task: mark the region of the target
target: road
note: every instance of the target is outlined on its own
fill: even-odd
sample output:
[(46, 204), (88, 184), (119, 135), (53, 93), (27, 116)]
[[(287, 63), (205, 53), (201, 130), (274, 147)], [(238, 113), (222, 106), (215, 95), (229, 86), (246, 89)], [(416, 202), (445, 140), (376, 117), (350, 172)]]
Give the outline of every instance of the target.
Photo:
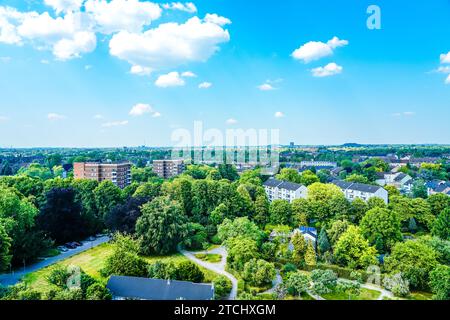
[(110, 240), (110, 236), (104, 236), (98, 238), (93, 241), (87, 241), (80, 246), (74, 249), (71, 249), (56, 256), (47, 258), (43, 260), (30, 265), (25, 268), (21, 268), (16, 270), (12, 273), (4, 274), (0, 274), (0, 284), (4, 286), (14, 285), (17, 283), (26, 275), (51, 265), (75, 255), (90, 249), (106, 242)]
[[(225, 271), (228, 253), (225, 247), (219, 247), (209, 251), (192, 252), (184, 250), (179, 247), (178, 249), (180, 253), (187, 257), (191, 261), (209, 270), (226, 277), (231, 281), (232, 285), (232, 289), (229, 295), (228, 300), (235, 300), (237, 296), (238, 284), (238, 280), (231, 274)], [(214, 254), (219, 254), (222, 256), (222, 260), (218, 263), (211, 263), (203, 261), (194, 256), (199, 253)]]

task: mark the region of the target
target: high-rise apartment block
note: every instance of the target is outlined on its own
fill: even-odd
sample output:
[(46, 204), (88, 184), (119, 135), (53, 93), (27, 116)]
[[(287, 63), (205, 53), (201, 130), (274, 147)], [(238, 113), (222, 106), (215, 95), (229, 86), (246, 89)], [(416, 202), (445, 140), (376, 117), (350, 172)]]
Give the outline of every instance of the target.
[(165, 179), (170, 178), (176, 176), (180, 174), (185, 170), (185, 166), (183, 160), (154, 160), (153, 163), (153, 172), (157, 174), (160, 177)]
[(127, 162), (114, 163), (112, 162), (75, 162), (74, 165), (74, 179), (88, 179), (95, 180), (99, 182), (106, 180), (113, 182), (117, 187), (124, 188), (131, 184), (131, 163)]

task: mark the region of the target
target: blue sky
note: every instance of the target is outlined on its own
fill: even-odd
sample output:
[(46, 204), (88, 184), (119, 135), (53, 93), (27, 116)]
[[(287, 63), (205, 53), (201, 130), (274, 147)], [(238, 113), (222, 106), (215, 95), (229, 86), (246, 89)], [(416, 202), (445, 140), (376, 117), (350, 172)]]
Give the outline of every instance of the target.
[[(193, 130), (193, 121), (202, 120), (205, 128), (280, 129), (281, 143), (313, 144), (370, 143), (450, 143), (450, 0), (438, 0), (431, 2), (398, 0), (278, 1), (202, 0), (186, 3), (128, 0), (88, 0), (89, 6), (82, 0), (0, 0), (0, 147), (64, 146), (77, 147), (135, 146), (139, 145), (162, 146), (171, 145), (171, 133), (178, 128)], [(381, 30), (368, 30), (366, 8), (373, 3), (381, 8)]]

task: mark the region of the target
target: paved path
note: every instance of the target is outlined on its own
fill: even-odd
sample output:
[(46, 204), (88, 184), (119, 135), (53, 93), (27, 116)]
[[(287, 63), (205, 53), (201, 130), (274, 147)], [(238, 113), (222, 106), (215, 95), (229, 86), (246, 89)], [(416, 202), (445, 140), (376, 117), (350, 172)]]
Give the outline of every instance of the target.
[[(226, 277), (231, 281), (232, 285), (232, 289), (228, 298), (228, 300), (235, 300), (237, 296), (238, 280), (231, 274), (225, 271), (228, 253), (225, 247), (220, 247), (207, 251), (192, 252), (181, 249), (181, 247), (178, 247), (178, 250), (191, 261), (201, 266), (218, 274), (222, 275)], [(194, 256), (199, 253), (212, 254), (219, 254), (222, 256), (222, 260), (218, 263), (212, 263), (200, 260)]]
[(110, 240), (110, 236), (104, 236), (91, 241), (87, 241), (77, 248), (68, 250), (67, 252), (63, 252), (56, 256), (47, 258), (43, 260), (36, 263), (30, 265), (25, 268), (21, 268), (16, 270), (11, 274), (0, 274), (0, 285), (6, 286), (13, 285), (17, 283), (26, 275), (30, 273), (41, 269), (56, 263), (60, 261), (85, 251), (104, 243)]
[(276, 276), (274, 280), (272, 282), (272, 288), (263, 292), (262, 294), (270, 294), (274, 293), (277, 287), (283, 283), (282, 277), (281, 276), (279, 270), (276, 270)]

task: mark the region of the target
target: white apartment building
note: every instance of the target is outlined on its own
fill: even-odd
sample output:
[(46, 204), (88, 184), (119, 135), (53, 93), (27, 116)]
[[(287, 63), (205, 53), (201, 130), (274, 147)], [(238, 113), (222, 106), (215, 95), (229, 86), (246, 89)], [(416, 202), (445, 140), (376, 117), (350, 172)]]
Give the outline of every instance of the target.
[(280, 199), (285, 200), (291, 203), (294, 199), (303, 198), (307, 198), (307, 188), (300, 184), (284, 181), (279, 180), (272, 178), (270, 178), (263, 184), (268, 198), (271, 203), (274, 200)]
[(348, 200), (352, 201), (357, 198), (367, 201), (371, 198), (376, 197), (382, 198), (387, 205), (388, 201), (388, 192), (383, 188), (379, 186), (356, 183), (336, 180), (332, 182), (332, 183), (339, 187), (343, 192), (345, 196)]

